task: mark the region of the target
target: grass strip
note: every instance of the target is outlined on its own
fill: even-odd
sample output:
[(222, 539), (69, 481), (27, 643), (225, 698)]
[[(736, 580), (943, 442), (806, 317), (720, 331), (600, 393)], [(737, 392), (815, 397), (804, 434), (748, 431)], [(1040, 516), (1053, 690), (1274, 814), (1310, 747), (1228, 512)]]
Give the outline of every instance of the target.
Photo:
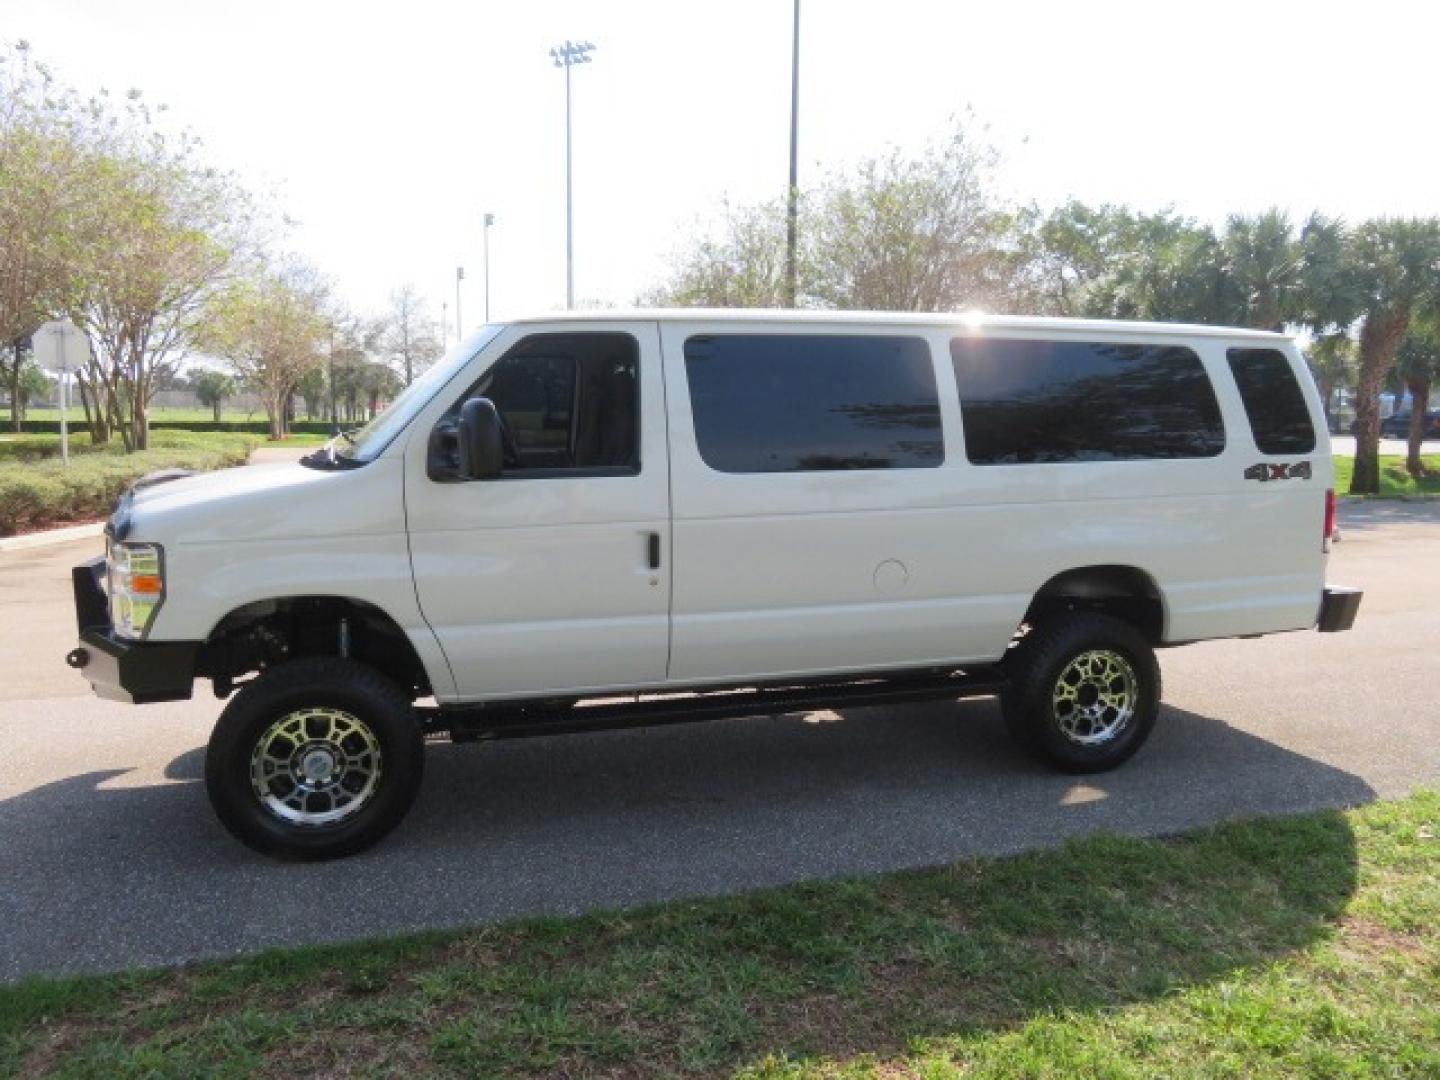
[(802, 885), (729, 898), (665, 904), (633, 912), (525, 921), (488, 929), (287, 951), (163, 972), (25, 983), (0, 991), (0, 1072), (73, 1076), (386, 1075), (466, 1076), (739, 1075), (752, 1078), (925, 1076), (1440, 1076), (1440, 793), (1357, 809), (1228, 824), (1161, 841), (1096, 836), (1011, 859), (966, 861), (942, 869)]
[[(1398, 455), (1381, 455), (1380, 460), (1380, 493), (1369, 498), (1413, 498), (1440, 495), (1440, 455), (1422, 455), (1421, 460), (1431, 474), (1417, 479), (1411, 476), (1405, 467), (1405, 457)], [(1354, 470), (1354, 458), (1337, 456), (1334, 459), (1336, 492), (1342, 495), (1348, 494)]]

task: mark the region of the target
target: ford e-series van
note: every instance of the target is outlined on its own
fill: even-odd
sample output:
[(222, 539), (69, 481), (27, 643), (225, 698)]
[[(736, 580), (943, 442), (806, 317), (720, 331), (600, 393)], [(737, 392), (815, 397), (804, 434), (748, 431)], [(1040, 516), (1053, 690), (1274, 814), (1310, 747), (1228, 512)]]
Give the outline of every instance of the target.
[(219, 818), (242, 841), (263, 852), (302, 859), (344, 855), (373, 843), (400, 821), (418, 790), (426, 734), (485, 739), (709, 717), (995, 693), (1015, 739), (1055, 767), (1080, 772), (1111, 768), (1135, 754), (1156, 722), (1161, 684), (1155, 649), (1199, 640), (1351, 626), (1360, 593), (1324, 587), (1334, 505), (1331, 459), (1319, 399), (1295, 345), (1283, 335), (1218, 328), (990, 317), (680, 310), (552, 316), (484, 327), (424, 374), (373, 420), (296, 463), (142, 481), (123, 499), (107, 529), (107, 555), (75, 570), (80, 645), (68, 657), (104, 697), (139, 703), (188, 698), (198, 677), (229, 699), (207, 748), (206, 783)]

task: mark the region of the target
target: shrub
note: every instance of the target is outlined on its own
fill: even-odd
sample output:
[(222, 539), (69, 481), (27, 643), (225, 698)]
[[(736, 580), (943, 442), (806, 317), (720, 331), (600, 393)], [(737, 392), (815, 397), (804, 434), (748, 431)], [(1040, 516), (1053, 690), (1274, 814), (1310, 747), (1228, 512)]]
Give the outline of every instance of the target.
[[(268, 436), (269, 425), (267, 420), (221, 420), (196, 420), (151, 420), (150, 425), (152, 440), (158, 432), (181, 430), (196, 432), (221, 432), (254, 434)], [(291, 434), (331, 435), (334, 427), (328, 421), (297, 420), (287, 425)], [(22, 422), (22, 432), (26, 434), (37, 434), (58, 435), (60, 431), (59, 420), (28, 420)], [(72, 438), (86, 430), (80, 422), (72, 422), (70, 428)], [(4, 431), (11, 430), (8, 421), (0, 421)]]
[(129, 485), (139, 478), (157, 470), (175, 467), (208, 470), (243, 464), (260, 440), (250, 435), (220, 435), (175, 431), (153, 433), (155, 445), (145, 452), (127, 455), (114, 446), (72, 446), (73, 454), (68, 468), (58, 458), (58, 439), (39, 443), (26, 438), (0, 442), (0, 535), (10, 535), (22, 529), (52, 523), (106, 516)]

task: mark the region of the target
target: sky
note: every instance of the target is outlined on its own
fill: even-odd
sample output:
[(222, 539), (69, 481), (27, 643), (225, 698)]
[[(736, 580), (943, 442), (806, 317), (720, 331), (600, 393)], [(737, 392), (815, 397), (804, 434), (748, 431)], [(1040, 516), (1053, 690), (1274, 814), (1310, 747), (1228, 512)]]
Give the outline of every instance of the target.
[[(356, 309), (378, 313), (395, 287), (412, 282), (455, 332), (455, 266), (467, 270), (459, 301), (466, 330), (483, 321), (482, 214), (496, 215), (490, 238), (492, 319), (565, 305), (565, 80), (548, 51), (565, 40), (594, 42), (593, 62), (573, 69), (575, 268), (577, 304), (626, 305), (661, 279), (684, 242), (714, 221), (721, 205), (782, 196), (788, 167), (792, 0), (374, 1), (364, 0), (0, 0), (0, 40), (28, 40), (36, 56), (81, 91), (137, 89), (204, 140), (207, 158), (269, 194), (293, 224), (282, 243), (317, 264)], [(997, 182), (1005, 198), (1051, 206), (1069, 197), (1177, 209), (1207, 220), (1278, 205), (1301, 217), (1314, 207), (1348, 217), (1440, 213), (1440, 141), (1433, 137), (1438, 4), (1430, 0), (1204, 2), (963, 3), (956, 0), (802, 0), (800, 126), (800, 183), (896, 147), (912, 151), (945, 132), (950, 117), (972, 109), (1003, 155)]]

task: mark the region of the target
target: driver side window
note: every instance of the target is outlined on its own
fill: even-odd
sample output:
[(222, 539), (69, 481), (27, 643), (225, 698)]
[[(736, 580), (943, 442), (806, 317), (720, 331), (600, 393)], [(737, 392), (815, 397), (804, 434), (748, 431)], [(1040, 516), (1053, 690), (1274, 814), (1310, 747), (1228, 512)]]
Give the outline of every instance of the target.
[(478, 396), (490, 399), (504, 424), (505, 476), (623, 475), (639, 473), (639, 344), (630, 334), (612, 333), (535, 334), (522, 340), (494, 365), (451, 409), (442, 424), (453, 424), (463, 401)]

